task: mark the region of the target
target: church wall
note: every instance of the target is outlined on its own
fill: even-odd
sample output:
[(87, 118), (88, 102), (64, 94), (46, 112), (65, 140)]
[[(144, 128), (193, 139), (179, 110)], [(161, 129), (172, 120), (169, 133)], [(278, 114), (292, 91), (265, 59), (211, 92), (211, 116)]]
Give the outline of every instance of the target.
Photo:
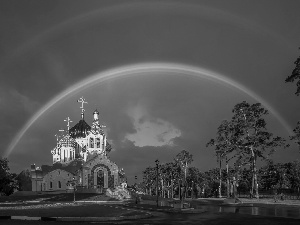
[(73, 180), (74, 175), (71, 173), (64, 170), (58, 169), (53, 171), (52, 171), (45, 175), (43, 179), (43, 191), (65, 190), (67, 189), (67, 182)]
[(104, 171), (105, 173), (105, 188), (113, 188), (119, 185), (118, 168), (118, 167), (115, 163), (111, 162), (108, 158), (102, 155), (98, 155), (98, 156), (94, 158), (89, 161), (84, 165), (85, 169), (83, 171), (83, 181), (82, 185), (90, 188), (94, 188), (95, 182), (95, 177), (93, 177), (97, 175), (96, 173), (93, 173), (99, 169)]
[(32, 191), (42, 191), (42, 187), (43, 181), (42, 179), (33, 179), (31, 180), (32, 182)]

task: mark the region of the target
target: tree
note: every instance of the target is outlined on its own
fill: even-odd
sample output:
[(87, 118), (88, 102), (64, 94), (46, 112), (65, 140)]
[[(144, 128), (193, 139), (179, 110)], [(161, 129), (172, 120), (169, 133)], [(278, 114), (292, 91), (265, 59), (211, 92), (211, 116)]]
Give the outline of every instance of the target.
[(198, 168), (194, 167), (189, 167), (188, 170), (187, 181), (187, 185), (189, 189), (191, 192), (191, 197), (193, 197), (193, 192), (197, 198), (198, 193), (197, 192), (197, 187), (203, 182), (203, 178), (201, 173)]
[(300, 121), (298, 121), (297, 124), (296, 128), (292, 131), (295, 133), (293, 136), (290, 136), (290, 140), (294, 141), (298, 146), (300, 150)]
[(23, 170), (21, 173), (16, 176), (16, 180), (18, 183), (18, 190), (21, 191), (31, 191), (32, 189), (32, 184), (31, 179), (30, 172), (27, 168), (27, 170)]
[(216, 192), (217, 189), (218, 191), (219, 183), (219, 170), (216, 168), (215, 168), (204, 172), (204, 177), (202, 185), (203, 187), (204, 197), (207, 197), (214, 196)]
[(261, 188), (265, 190), (269, 190), (276, 186), (278, 182), (277, 175), (277, 168), (276, 164), (273, 163), (273, 161), (269, 161), (266, 166), (262, 167), (259, 171), (259, 172), (261, 178), (260, 180)]
[(264, 160), (268, 160), (270, 155), (272, 155), (278, 147), (285, 147), (289, 146), (285, 144), (285, 139), (281, 137), (273, 137), (273, 134), (267, 131), (266, 122), (263, 117), (268, 115), (268, 111), (262, 107), (260, 103), (253, 104), (251, 105), (245, 101), (234, 106), (233, 113), (232, 122), (234, 125), (234, 127), (237, 145), (239, 148), (238, 154), (240, 159), (240, 164), (244, 164), (250, 162), (252, 173), (252, 182), (251, 189), (250, 193), (259, 199), (258, 189), (257, 170), (257, 161), (259, 157)]
[(226, 159), (225, 160), (227, 171), (227, 197), (229, 197), (229, 185), (228, 166), (228, 162), (232, 159), (238, 155), (236, 153), (233, 157), (229, 157), (229, 154), (233, 152), (236, 148), (236, 142), (234, 134), (234, 129), (233, 125), (231, 121), (225, 120), (223, 120), (217, 130), (217, 135), (216, 139), (211, 139), (206, 145), (206, 147), (213, 146), (215, 147), (215, 151), (218, 159), (219, 165), (219, 197), (221, 197), (222, 171), (222, 160)]
[(174, 159), (176, 163), (180, 166), (181, 170), (184, 172), (184, 176), (183, 180), (184, 184), (184, 190), (183, 197), (186, 193), (186, 180), (189, 163), (190, 165), (193, 160), (193, 155), (188, 152), (189, 151), (183, 150), (179, 153), (178, 153)]
[(300, 95), (300, 55), (294, 63), (296, 65), (292, 72), (292, 74), (286, 78), (285, 82), (295, 82), (293, 81), (298, 80), (296, 84), (297, 86), (297, 90), (295, 94), (298, 96)]
[[(300, 55), (295, 62), (294, 61), (295, 67), (293, 70), (291, 75), (286, 78), (285, 82), (293, 82), (296, 80), (298, 80), (296, 84), (297, 86), (297, 90), (295, 94), (298, 96), (300, 95)], [(300, 121), (298, 121), (297, 124), (296, 128), (293, 130), (295, 134), (296, 135), (290, 136), (290, 140), (292, 140), (296, 142), (300, 150)]]
[(147, 190), (145, 191), (148, 192), (151, 196), (152, 194), (152, 190), (156, 189), (152, 186), (155, 186), (156, 174), (156, 169), (157, 168), (153, 167), (150, 166), (146, 168), (143, 172), (143, 180), (144, 186), (145, 186)]
[(292, 189), (298, 193), (298, 197), (300, 197), (299, 194), (300, 196), (300, 163), (298, 160), (293, 162), (287, 163), (288, 165), (287, 176), (289, 180), (290, 186), (291, 190)]
[(164, 187), (161, 188), (168, 191), (168, 196), (171, 197), (169, 196), (173, 197), (174, 195), (174, 187), (178, 186), (176, 185), (178, 184), (174, 181), (178, 181), (180, 178), (181, 173), (180, 175), (181, 170), (178, 164), (177, 164), (173, 162), (170, 162), (163, 164), (160, 166), (161, 176), (163, 180)]
[(13, 193), (15, 188), (17, 188), (17, 185), (14, 178), (16, 177), (16, 174), (12, 174), (9, 172), (8, 159), (6, 158), (0, 158), (0, 196), (2, 192), (4, 195), (9, 195)]

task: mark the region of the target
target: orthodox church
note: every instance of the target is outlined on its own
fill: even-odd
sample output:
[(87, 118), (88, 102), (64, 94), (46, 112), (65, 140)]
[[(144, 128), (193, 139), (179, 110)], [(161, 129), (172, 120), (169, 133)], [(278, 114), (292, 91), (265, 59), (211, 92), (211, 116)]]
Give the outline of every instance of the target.
[(69, 117), (63, 120), (67, 122), (67, 130), (61, 139), (57, 138), (57, 144), (51, 151), (53, 159), (53, 166), (43, 165), (40, 167), (36, 167), (35, 164), (31, 165), (31, 169), (32, 191), (64, 191), (72, 188), (75, 182), (78, 190), (97, 192), (101, 192), (105, 189), (118, 187), (122, 181), (123, 183), (125, 178), (123, 170), (119, 168), (116, 164), (109, 159), (107, 155), (111, 150), (111, 145), (108, 143), (107, 138), (103, 130), (104, 126), (99, 124), (99, 113), (96, 109), (93, 114), (93, 119), (92, 126), (88, 125), (84, 118), (84, 111), (83, 104), (87, 103), (83, 97), (76, 101), (81, 103), (81, 118), (77, 124), (70, 128), (70, 122), (72, 122)]

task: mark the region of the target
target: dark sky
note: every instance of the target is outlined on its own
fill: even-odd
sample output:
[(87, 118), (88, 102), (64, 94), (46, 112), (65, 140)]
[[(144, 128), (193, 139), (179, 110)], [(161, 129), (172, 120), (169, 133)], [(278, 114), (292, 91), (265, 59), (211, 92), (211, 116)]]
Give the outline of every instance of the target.
[[(99, 1), (55, 0), (24, 0), (20, 1), (2, 0), (0, 4), (0, 127), (1, 155), (8, 157), (12, 171), (17, 173), (35, 163), (39, 165), (52, 163), (51, 149), (55, 147), (57, 130), (67, 127), (63, 119), (69, 116), (75, 125), (80, 119), (80, 106), (76, 101), (82, 96), (88, 101), (85, 114), (86, 121), (91, 124), (93, 111), (98, 108), (101, 122), (107, 126), (106, 132), (113, 147), (110, 158), (123, 168), (131, 181), (136, 174), (141, 180), (141, 171), (149, 165), (154, 165), (157, 158), (162, 162), (171, 161), (180, 150), (185, 149), (194, 155), (193, 165), (203, 171), (217, 166), (213, 151), (205, 147), (206, 143), (215, 136), (217, 127), (223, 119), (231, 119), (233, 105), (245, 100), (251, 103), (261, 102), (271, 112), (266, 118), (268, 130), (287, 139), (299, 119), (299, 98), (295, 95), (296, 85), (283, 82), (295, 67), (293, 63), (299, 55), (300, 25), (299, 1), (266, 0), (260, 1), (222, 0), (196, 1), (188, 0), (159, 1), (103, 0)], [(279, 150), (273, 157), (278, 163), (299, 159), (300, 153), (294, 143), (289, 149)]]

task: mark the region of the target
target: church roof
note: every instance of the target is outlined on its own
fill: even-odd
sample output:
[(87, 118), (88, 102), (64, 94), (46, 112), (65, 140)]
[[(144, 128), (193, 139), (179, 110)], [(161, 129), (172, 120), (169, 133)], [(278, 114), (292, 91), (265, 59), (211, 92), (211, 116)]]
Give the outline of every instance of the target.
[(65, 136), (60, 140), (58, 145), (57, 148), (59, 148), (63, 146), (66, 147), (75, 147), (76, 142), (75, 139), (68, 135)]
[(83, 138), (87, 136), (89, 131), (91, 130), (91, 128), (83, 119), (81, 120), (73, 127), (69, 130), (69, 133), (72, 138)]
[(64, 170), (75, 175), (77, 170), (81, 169), (83, 164), (82, 160), (78, 159), (75, 159), (67, 165), (63, 165), (60, 163), (59, 162), (54, 164), (51, 166), (47, 165), (43, 165), (41, 166), (43, 175), (44, 176), (48, 173), (53, 171), (57, 169), (58, 169)]

